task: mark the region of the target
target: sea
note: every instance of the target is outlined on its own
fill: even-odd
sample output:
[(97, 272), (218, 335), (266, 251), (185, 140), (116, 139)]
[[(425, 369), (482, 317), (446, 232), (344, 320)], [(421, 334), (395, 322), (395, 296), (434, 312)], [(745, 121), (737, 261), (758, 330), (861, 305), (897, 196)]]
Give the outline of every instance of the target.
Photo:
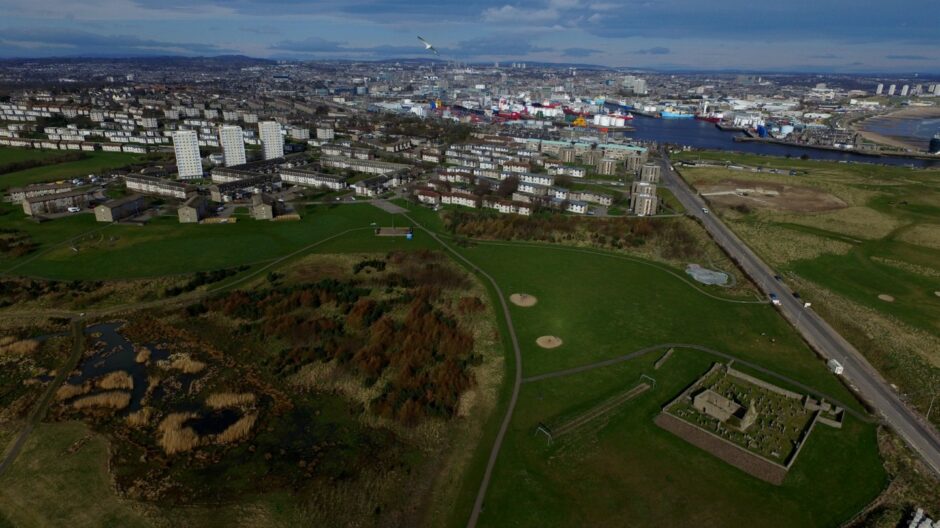
[(916, 116), (905, 117), (901, 116), (880, 116), (866, 120), (863, 125), (865, 130), (899, 139), (925, 151), (930, 141), (935, 134), (940, 133), (940, 117), (925, 118)]
[(850, 153), (755, 142), (735, 142), (733, 137), (742, 133), (719, 130), (713, 123), (692, 119), (663, 119), (636, 115), (631, 124), (636, 130), (623, 132), (625, 137), (640, 141), (654, 141), (660, 143), (668, 143), (702, 149), (723, 150), (766, 155), (800, 157), (806, 154), (810, 159), (839, 161), (854, 163), (867, 163), (921, 167), (940, 167), (940, 160), (929, 160), (899, 157), (874, 157)]

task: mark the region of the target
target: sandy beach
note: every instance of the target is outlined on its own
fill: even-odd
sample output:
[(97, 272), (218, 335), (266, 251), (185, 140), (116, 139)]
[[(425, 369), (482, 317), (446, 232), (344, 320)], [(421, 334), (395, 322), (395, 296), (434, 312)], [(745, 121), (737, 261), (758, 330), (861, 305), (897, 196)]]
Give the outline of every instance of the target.
[(855, 128), (862, 137), (872, 142), (906, 150), (924, 151), (924, 146), (906, 137), (897, 137), (883, 134), (865, 129), (865, 124), (871, 120), (876, 119), (882, 122), (889, 121), (896, 121), (916, 119), (927, 119), (940, 117), (940, 107), (936, 106), (906, 107), (896, 111), (866, 119), (855, 124)]

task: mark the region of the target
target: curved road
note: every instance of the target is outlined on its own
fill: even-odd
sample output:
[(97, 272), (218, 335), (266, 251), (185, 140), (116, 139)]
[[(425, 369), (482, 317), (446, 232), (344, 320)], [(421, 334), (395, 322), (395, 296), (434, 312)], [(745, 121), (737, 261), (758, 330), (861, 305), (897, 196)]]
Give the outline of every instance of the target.
[(662, 172), (664, 185), (674, 194), (690, 215), (700, 220), (712, 237), (740, 266), (766, 294), (777, 293), (780, 301), (779, 311), (801, 334), (806, 341), (825, 359), (836, 359), (844, 368), (843, 376), (857, 393), (916, 451), (935, 474), (940, 475), (940, 437), (934, 427), (927, 423), (914, 411), (905, 405), (888, 383), (867, 361), (865, 357), (818, 315), (804, 306), (803, 301), (793, 297), (791, 290), (775, 278), (775, 272), (765, 263), (720, 220), (713, 215), (704, 213), (705, 202), (672, 168), (667, 155), (663, 155)]

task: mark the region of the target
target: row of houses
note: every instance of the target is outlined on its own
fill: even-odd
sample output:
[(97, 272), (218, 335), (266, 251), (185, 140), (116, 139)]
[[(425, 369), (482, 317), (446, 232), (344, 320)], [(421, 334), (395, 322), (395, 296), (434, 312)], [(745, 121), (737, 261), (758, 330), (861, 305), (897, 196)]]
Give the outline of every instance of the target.
[(531, 215), (536, 207), (546, 207), (576, 214), (588, 214), (590, 206), (588, 202), (571, 198), (559, 198), (552, 195), (536, 196), (519, 193), (514, 193), (511, 200), (492, 197), (480, 197), (461, 189), (450, 190), (426, 188), (418, 188), (414, 193), (419, 202), (431, 205), (455, 205), (472, 208), (491, 209), (504, 214), (517, 214), (525, 216)]
[(122, 152), (144, 154), (150, 152), (150, 148), (145, 145), (135, 144), (109, 143), (74, 141), (56, 141), (45, 139), (30, 139), (22, 138), (0, 137), (0, 146), (5, 146), (23, 148), (59, 150), (93, 151), (100, 150), (108, 152)]
[(341, 169), (346, 169), (358, 172), (371, 174), (384, 175), (407, 170), (412, 167), (410, 165), (373, 160), (366, 160), (343, 157), (344, 156), (321, 156), (320, 163), (322, 167)]
[(151, 176), (130, 174), (123, 177), (127, 189), (136, 193), (148, 195), (160, 196), (185, 200), (197, 193), (193, 186), (177, 181)]
[(7, 193), (6, 200), (13, 203), (22, 203), (25, 199), (45, 196), (69, 192), (74, 190), (78, 187), (70, 182), (56, 182), (52, 183), (35, 184), (22, 187), (16, 187), (8, 189)]

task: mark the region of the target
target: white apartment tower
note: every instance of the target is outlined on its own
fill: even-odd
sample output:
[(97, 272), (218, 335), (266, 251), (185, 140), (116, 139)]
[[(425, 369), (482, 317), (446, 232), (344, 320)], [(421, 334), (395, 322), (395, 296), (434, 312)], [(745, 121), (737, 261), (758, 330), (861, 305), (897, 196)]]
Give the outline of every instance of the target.
[(876, 95), (882, 95), (884, 88), (884, 84), (882, 83), (878, 83), (875, 92)]
[(890, 84), (888, 90), (888, 95), (891, 96), (895, 95), (896, 89), (896, 85), (894, 84)]
[(231, 166), (246, 164), (246, 158), (243, 135), (241, 127), (231, 125), (227, 125), (220, 128), (219, 134), (220, 142), (223, 152), (225, 166)]
[(264, 152), (264, 156), (266, 160), (283, 157), (284, 153), (283, 144), (283, 138), (281, 134), (281, 126), (275, 121), (265, 121), (259, 123), (259, 133)]
[(197, 134), (195, 131), (185, 130), (176, 132), (172, 135), (178, 173), (180, 179), (188, 179), (201, 178), (203, 175), (202, 162), (200, 154)]
[(900, 96), (904, 97), (908, 96), (909, 92), (909, 85), (903, 85), (901, 89)]

